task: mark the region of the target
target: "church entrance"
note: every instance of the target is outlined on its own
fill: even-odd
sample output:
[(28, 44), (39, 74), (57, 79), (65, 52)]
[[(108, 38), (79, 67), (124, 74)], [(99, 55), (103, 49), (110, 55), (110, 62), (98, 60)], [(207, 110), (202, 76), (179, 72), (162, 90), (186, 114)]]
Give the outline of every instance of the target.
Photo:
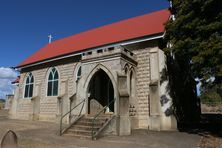
[(97, 71), (91, 79), (89, 84), (88, 95), (88, 114), (95, 114), (102, 110), (103, 108), (107, 106), (107, 108), (103, 110), (105, 114), (113, 113), (114, 111), (114, 90), (112, 82), (108, 75), (104, 71), (100, 69), (101, 70)]

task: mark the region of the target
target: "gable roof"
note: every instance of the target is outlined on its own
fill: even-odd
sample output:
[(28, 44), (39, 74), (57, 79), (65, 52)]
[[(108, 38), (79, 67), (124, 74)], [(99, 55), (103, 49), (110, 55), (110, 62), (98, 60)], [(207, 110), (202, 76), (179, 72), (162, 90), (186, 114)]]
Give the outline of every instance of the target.
[(20, 63), (17, 67), (21, 67), (42, 61), (70, 54), (92, 48), (110, 44), (129, 40), (146, 36), (153, 35), (164, 32), (165, 24), (169, 18), (170, 14), (169, 10), (166, 9), (158, 11), (121, 21), (107, 25), (94, 29), (87, 31), (65, 38), (58, 40), (46, 45), (35, 53)]

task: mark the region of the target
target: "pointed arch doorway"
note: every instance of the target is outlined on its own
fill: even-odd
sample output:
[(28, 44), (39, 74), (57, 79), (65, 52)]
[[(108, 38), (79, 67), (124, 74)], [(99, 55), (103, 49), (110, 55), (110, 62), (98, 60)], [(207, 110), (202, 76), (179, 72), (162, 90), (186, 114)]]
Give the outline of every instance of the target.
[(94, 74), (89, 83), (88, 92), (88, 114), (95, 114), (102, 110), (105, 106), (108, 106), (105, 111), (104, 113), (106, 114), (109, 113), (109, 114), (114, 112), (114, 88), (111, 80), (107, 74), (106, 73), (106, 72), (101, 69)]

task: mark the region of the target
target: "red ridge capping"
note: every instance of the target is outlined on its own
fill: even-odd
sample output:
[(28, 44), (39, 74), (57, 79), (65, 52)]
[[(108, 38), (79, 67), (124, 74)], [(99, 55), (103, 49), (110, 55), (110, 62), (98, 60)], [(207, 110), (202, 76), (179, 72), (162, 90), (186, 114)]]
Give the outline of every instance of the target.
[(140, 16), (121, 21), (107, 25), (94, 29), (77, 34), (69, 37), (54, 41), (50, 44), (48, 44), (42, 48), (18, 65), (17, 67), (20, 67), (34, 63), (48, 59), (81, 51), (87, 49), (114, 43), (128, 40), (155, 34), (162, 33), (164, 32), (165, 28), (164, 24), (166, 23), (170, 16), (170, 11), (167, 9), (154, 12)]

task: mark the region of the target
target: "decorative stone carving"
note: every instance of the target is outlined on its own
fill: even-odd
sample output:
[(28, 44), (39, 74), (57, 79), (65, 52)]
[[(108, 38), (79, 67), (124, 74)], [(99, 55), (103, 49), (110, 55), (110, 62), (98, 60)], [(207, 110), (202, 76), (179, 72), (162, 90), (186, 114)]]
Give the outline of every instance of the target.
[(129, 116), (131, 116), (131, 117), (136, 115), (136, 111), (137, 113), (135, 106), (134, 105), (130, 105), (129, 108)]

